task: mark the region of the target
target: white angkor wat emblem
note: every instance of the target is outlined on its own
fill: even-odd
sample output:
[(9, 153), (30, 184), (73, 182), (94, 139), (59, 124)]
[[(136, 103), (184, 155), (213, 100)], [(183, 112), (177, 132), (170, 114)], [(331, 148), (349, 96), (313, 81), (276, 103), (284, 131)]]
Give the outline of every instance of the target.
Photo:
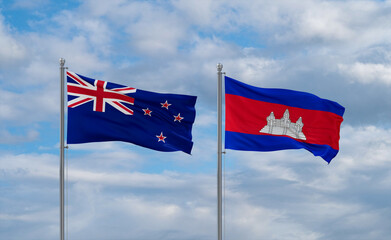
[(291, 122), (288, 109), (286, 109), (285, 113), (281, 119), (276, 119), (273, 112), (266, 118), (267, 120), (267, 125), (260, 130), (260, 132), (275, 135), (284, 135), (289, 136), (296, 139), (306, 140), (306, 138), (303, 132), (302, 133), (302, 129), (304, 125), (302, 121), (302, 117), (299, 117), (299, 118), (296, 123)]

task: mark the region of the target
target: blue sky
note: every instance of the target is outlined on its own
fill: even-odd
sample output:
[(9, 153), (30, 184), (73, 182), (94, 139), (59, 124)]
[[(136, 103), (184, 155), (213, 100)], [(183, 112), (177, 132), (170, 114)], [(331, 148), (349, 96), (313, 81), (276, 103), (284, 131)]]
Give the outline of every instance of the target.
[(71, 71), (87, 76), (151, 91), (198, 95), (196, 107), (197, 115), (193, 130), (194, 148), (191, 156), (183, 153), (160, 153), (130, 144), (114, 142), (72, 145), (68, 151), (68, 237), (77, 240), (216, 239), (216, 127), (216, 64), (221, 62), (228, 76), (259, 87), (286, 88), (309, 92), (338, 102), (346, 108), (341, 131), (340, 152), (330, 164), (304, 150), (290, 150), (267, 153), (230, 151), (225, 155), (226, 175), (226, 239), (304, 240), (349, 239), (388, 239), (391, 234), (391, 208), (389, 203), (391, 186), (391, 38), (391, 1), (331, 1), (309, 0), (298, 1), (180, 0), (162, 1), (90, 0), (80, 1), (18, 0), (12, 1), (0, 0), (0, 239), (55, 239), (59, 237), (58, 180), (59, 156), (59, 58), (63, 57)]

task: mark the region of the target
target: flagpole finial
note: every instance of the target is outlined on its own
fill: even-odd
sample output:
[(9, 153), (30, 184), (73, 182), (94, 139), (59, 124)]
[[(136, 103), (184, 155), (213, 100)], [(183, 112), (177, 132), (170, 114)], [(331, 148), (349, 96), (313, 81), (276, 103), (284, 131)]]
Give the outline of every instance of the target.
[(59, 61), (60, 65), (63, 66), (64, 66), (65, 62), (65, 59), (64, 58), (60, 58)]
[(220, 73), (222, 71), (223, 65), (224, 64), (218, 63), (217, 65), (217, 69)]

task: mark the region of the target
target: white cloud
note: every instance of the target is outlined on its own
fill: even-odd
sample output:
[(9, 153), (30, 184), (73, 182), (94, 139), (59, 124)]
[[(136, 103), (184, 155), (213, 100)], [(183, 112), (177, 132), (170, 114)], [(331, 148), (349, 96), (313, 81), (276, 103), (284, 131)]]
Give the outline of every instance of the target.
[(58, 169), (59, 169), (57, 165), (59, 161), (59, 157), (55, 155), (47, 154), (21, 154), (17, 155), (9, 154), (2, 154), (0, 157), (1, 168), (3, 175), (8, 177), (6, 178), (14, 178), (51, 179), (58, 179)]
[[(27, 93), (14, 93), (9, 91), (5, 91), (0, 89), (0, 121), (7, 122), (12, 125), (24, 124), (29, 123), (40, 121), (51, 121), (55, 118), (55, 113), (59, 112), (59, 99), (57, 96), (56, 92), (50, 91), (32, 90)], [(37, 109), (41, 109), (38, 112)]]
[(389, 41), (390, 34), (388, 30), (387, 21), (387, 2), (377, 1), (327, 1), (307, 0), (298, 2), (286, 1), (249, 1), (245, 2), (236, 0), (226, 1), (207, 1), (197, 2), (198, 7), (194, 7), (193, 1), (179, 1), (173, 1), (177, 11), (185, 16), (186, 20), (204, 30), (212, 30), (216, 31), (241, 34), (242, 29), (253, 29), (259, 36), (259, 40), (264, 39), (272, 46), (276, 46), (288, 44), (299, 45), (305, 44), (308, 49), (314, 44), (314, 51), (322, 50), (326, 47), (341, 44), (342, 48), (359, 49), (364, 45), (369, 46)]
[(179, 19), (175, 16), (169, 16), (173, 13), (155, 13), (145, 13), (145, 16), (142, 16), (140, 20), (134, 23), (130, 23), (127, 31), (131, 37), (131, 41), (130, 43), (135, 51), (143, 54), (152, 55), (157, 57), (162, 55), (175, 54), (179, 45), (186, 35), (185, 29), (182, 25)]
[(98, 184), (103, 185), (122, 186), (151, 189), (156, 188), (162, 189), (169, 188), (176, 188), (179, 186), (183, 186), (185, 182), (181, 179), (177, 179), (175, 175), (174, 176), (163, 174), (149, 174), (137, 172), (132, 173), (104, 172), (94, 172), (83, 170), (73, 169), (69, 169), (69, 180), (73, 182), (80, 182)]
[[(111, 36), (111, 38), (122, 38), (121, 43), (128, 42), (125, 47), (131, 46), (132, 52), (142, 55), (158, 57), (164, 55), (168, 55), (175, 54), (180, 44), (187, 38), (186, 30), (186, 25), (178, 16), (176, 11), (171, 11), (163, 4), (155, 4), (148, 2), (102, 1), (98, 5), (96, 1), (85, 1), (79, 10), (83, 11), (86, 10), (90, 14), (89, 18), (82, 18), (74, 24), (85, 33), (94, 30), (91, 34), (100, 39), (107, 36), (106, 32), (98, 26), (104, 25), (110, 34), (114, 29), (121, 33), (117, 36)], [(111, 25), (109, 27), (103, 19), (108, 19)], [(91, 38), (92, 43), (95, 40)]]
[(346, 126), (342, 128), (341, 137), (341, 153), (347, 152), (345, 153), (352, 159), (341, 162), (340, 168), (354, 168), (364, 170), (362, 169), (381, 168), (386, 167), (390, 164), (391, 160), (388, 156), (391, 154), (391, 149), (388, 147), (391, 143), (391, 129), (373, 126), (358, 127)]
[(304, 39), (312, 40), (313, 39), (336, 40), (347, 40), (352, 38), (353, 32), (349, 27), (345, 21), (346, 15), (344, 11), (336, 6), (326, 2), (322, 2), (317, 5), (315, 4), (305, 10), (302, 16), (301, 15), (297, 23), (292, 24), (298, 28), (296, 30), (298, 35)]
[(17, 214), (0, 214), (0, 220), (7, 221), (22, 221), (36, 223), (36, 222), (51, 223), (50, 219), (51, 219), (55, 218), (58, 213), (59, 212), (52, 210), (43, 211), (37, 212), (33, 212), (25, 211), (29, 213)]
[(217, 125), (217, 115), (216, 111), (204, 110), (202, 108), (198, 108), (197, 110), (197, 114), (194, 125), (197, 126), (203, 127), (207, 127), (213, 125)]
[(228, 213), (226, 217), (227, 237), (238, 239), (245, 237), (247, 239), (271, 239), (275, 240), (280, 239), (284, 240), (293, 239), (301, 239), (312, 240), (319, 239), (323, 234), (319, 232), (312, 231), (304, 226), (299, 222), (294, 220), (281, 210), (265, 208), (256, 204), (252, 204), (242, 199), (239, 201), (229, 202), (227, 208)]
[[(37, 139), (39, 135), (39, 132), (36, 131), (31, 129), (29, 130), (23, 135), (14, 134), (10, 132), (5, 129), (1, 130), (0, 131), (0, 143), (3, 144), (13, 144), (18, 143), (29, 142), (33, 141)], [(0, 110), (1, 112), (1, 108), (0, 106)]]
[[(81, 9), (77, 10), (71, 11), (66, 10), (62, 11), (61, 14), (54, 16), (52, 20), (56, 25), (50, 31), (58, 31), (58, 27), (61, 27), (61, 33), (55, 35), (65, 36), (61, 39), (58, 39), (59, 42), (80, 41), (78, 44), (83, 44), (79, 47), (82, 47), (84, 51), (88, 51), (99, 56), (109, 56), (115, 48), (113, 45), (113, 41), (115, 37), (114, 30), (117, 29), (104, 19), (97, 16), (92, 16), (90, 8), (87, 13)], [(73, 47), (78, 45), (71, 44)], [(98, 6), (101, 4), (94, 4)]]
[(12, 2), (14, 2), (12, 6), (14, 8), (31, 9), (33, 9), (41, 7), (47, 5), (49, 2), (49, 0), (38, 0), (34, 1), (24, 0), (15, 0)]
[[(138, 159), (138, 155), (131, 152), (122, 150), (122, 152), (116, 151), (112, 151), (105, 153), (100, 153), (79, 157), (72, 157), (72, 151), (69, 161), (69, 166), (67, 173), (70, 183), (76, 183), (93, 184), (99, 186), (123, 186), (136, 188), (161, 189), (181, 188), (186, 186), (188, 177), (181, 176), (174, 172), (152, 173), (144, 173), (135, 171), (129, 172), (141, 164)], [(37, 179), (58, 179), (59, 156), (48, 154), (21, 154), (17, 155), (7, 154), (2, 154), (0, 160), (2, 173), (10, 179), (14, 178)], [(68, 157), (70, 152), (67, 152)]]
[(241, 2), (239, 4), (231, 1), (209, 0), (204, 0), (200, 1), (194, 0), (173, 0), (172, 3), (176, 10), (183, 20), (187, 22), (190, 26), (196, 26), (202, 29), (209, 31), (213, 31), (220, 30), (224, 32), (226, 31), (230, 31), (236, 28), (236, 22), (241, 19), (238, 19), (238, 10), (233, 7), (236, 6), (240, 6), (241, 3), (246, 4)]
[(69, 39), (64, 39), (57, 37), (34, 34), (30, 36), (29, 43), (34, 46), (32, 49), (32, 53), (35, 58), (27, 68), (26, 73), (35, 79), (40, 80), (40, 73), (44, 72), (49, 66), (54, 67), (48, 71), (50, 71), (50, 78), (45, 78), (46, 81), (53, 81), (54, 78), (59, 81), (59, 64), (58, 60), (61, 56), (67, 60), (65, 65), (75, 72), (83, 70), (82, 71), (87, 73), (101, 71), (108, 68), (111, 65), (106, 61), (99, 57), (99, 53), (95, 53), (90, 47), (90, 43), (88, 39), (83, 36), (77, 35)]
[(231, 72), (227, 76), (238, 78), (239, 81), (244, 81), (247, 83), (255, 85), (264, 84), (269, 84), (275, 82), (272, 76), (276, 75), (283, 70), (281, 64), (277, 61), (265, 58), (258, 57), (250, 55), (245, 53), (249, 51), (244, 50), (244, 56), (232, 59), (227, 59), (224, 63), (225, 67)]
[(339, 68), (342, 73), (347, 75), (352, 82), (357, 82), (365, 84), (378, 83), (386, 84), (387, 85), (391, 85), (391, 64), (369, 63), (365, 63), (357, 62), (349, 65), (345, 64), (339, 64)]
[(0, 62), (3, 66), (8, 65), (16, 61), (19, 61), (26, 57), (26, 51), (24, 46), (13, 36), (12, 35), (10, 29), (4, 24), (4, 20), (3, 16), (0, 15)]
[[(146, 195), (140, 196), (125, 193), (120, 196), (112, 198), (107, 198), (107, 195), (101, 195), (97, 192), (91, 191), (87, 185), (76, 192), (80, 197), (80, 202), (74, 205), (70, 212), (70, 216), (73, 220), (70, 227), (71, 231), (70, 234), (82, 238), (93, 235), (97, 238), (103, 238), (120, 239), (128, 237), (129, 234), (138, 239), (153, 238), (182, 239), (184, 235), (188, 239), (198, 239), (213, 236), (214, 212), (209, 205), (205, 205), (187, 197), (181, 197), (181, 199), (177, 199), (177, 193), (167, 193), (163, 192), (159, 195), (150, 197)], [(90, 231), (97, 225), (101, 225), (100, 231)], [(107, 222), (107, 217), (115, 217), (116, 221), (111, 222)], [(103, 204), (108, 201), (112, 203), (108, 205)], [(114, 226), (117, 231), (112, 231)], [(79, 208), (82, 212), (76, 212)], [(188, 198), (188, 202), (183, 200)]]

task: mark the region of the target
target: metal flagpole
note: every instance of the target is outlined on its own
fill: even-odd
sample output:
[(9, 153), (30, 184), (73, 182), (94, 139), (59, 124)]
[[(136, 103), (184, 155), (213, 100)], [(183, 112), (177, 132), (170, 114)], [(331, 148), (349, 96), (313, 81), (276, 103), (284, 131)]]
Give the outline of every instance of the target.
[(60, 58), (59, 63), (60, 61), (60, 84), (61, 98), (60, 123), (60, 168), (59, 172), (60, 178), (60, 240), (64, 240), (64, 186), (64, 114), (64, 74), (65, 66), (64, 68), (65, 60), (66, 59)]
[(217, 166), (217, 192), (218, 200), (217, 198), (218, 204), (218, 240), (222, 240), (222, 71), (223, 65), (220, 63), (217, 64), (218, 86), (218, 103), (217, 101), (218, 107), (218, 148), (217, 155), (218, 153)]

